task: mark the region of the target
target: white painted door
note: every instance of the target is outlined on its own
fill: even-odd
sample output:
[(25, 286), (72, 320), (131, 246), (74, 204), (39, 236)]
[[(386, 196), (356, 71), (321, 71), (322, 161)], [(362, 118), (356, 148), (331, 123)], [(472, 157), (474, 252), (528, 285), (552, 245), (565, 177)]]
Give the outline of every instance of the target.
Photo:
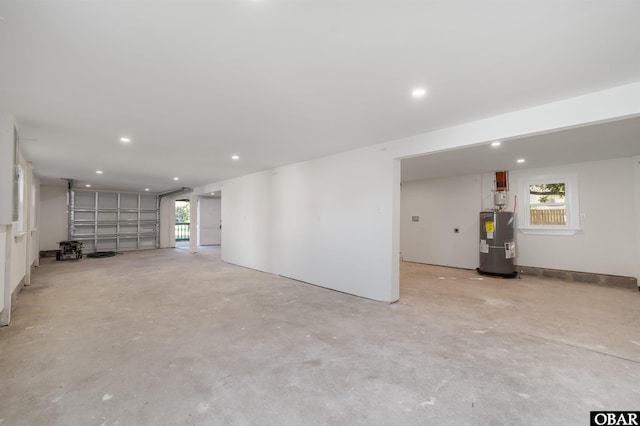
[(199, 212), (198, 216), (199, 220), (199, 245), (217, 245), (221, 244), (221, 199), (205, 198), (201, 198), (198, 204)]

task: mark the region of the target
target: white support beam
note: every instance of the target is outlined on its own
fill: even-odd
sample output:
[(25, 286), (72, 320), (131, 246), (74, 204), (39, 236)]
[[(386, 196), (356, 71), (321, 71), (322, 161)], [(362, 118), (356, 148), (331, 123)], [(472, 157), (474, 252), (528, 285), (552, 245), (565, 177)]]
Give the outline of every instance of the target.
[(197, 253), (198, 241), (198, 225), (199, 227), (198, 218), (198, 201), (199, 197), (193, 194), (190, 198), (190, 237), (189, 243), (190, 249), (190, 253)]
[(504, 114), (418, 135), (378, 145), (389, 148), (389, 153), (396, 158), (404, 158), (466, 147), (497, 140), (505, 140), (545, 133), (626, 118), (640, 115), (640, 82), (626, 85)]
[(635, 235), (636, 257), (636, 278), (640, 290), (640, 156), (633, 157), (634, 180), (635, 215)]
[(0, 240), (4, 245), (0, 249), (0, 263), (4, 266), (2, 275), (0, 275), (1, 290), (3, 293), (3, 299), (2, 310), (0, 316), (0, 326), (6, 326), (10, 324), (11, 318), (11, 241), (13, 237), (12, 234), (12, 225), (0, 225), (1, 231), (3, 234)]

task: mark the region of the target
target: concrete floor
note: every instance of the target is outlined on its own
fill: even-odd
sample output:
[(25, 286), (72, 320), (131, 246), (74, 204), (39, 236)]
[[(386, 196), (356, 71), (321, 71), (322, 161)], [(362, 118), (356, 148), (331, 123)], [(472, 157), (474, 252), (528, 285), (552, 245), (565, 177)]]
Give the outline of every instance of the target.
[(208, 248), (194, 255), (178, 248), (130, 253), (112, 258), (62, 262), (46, 260), (33, 276), (33, 284), (22, 291), (11, 325), (0, 330), (0, 425), (310, 425), (543, 424), (547, 425), (588, 424), (590, 410), (640, 410), (640, 292), (535, 278), (505, 280), (477, 276), (474, 272), (408, 263), (403, 264), (401, 301), (393, 305), (378, 303), (220, 262), (218, 248)]

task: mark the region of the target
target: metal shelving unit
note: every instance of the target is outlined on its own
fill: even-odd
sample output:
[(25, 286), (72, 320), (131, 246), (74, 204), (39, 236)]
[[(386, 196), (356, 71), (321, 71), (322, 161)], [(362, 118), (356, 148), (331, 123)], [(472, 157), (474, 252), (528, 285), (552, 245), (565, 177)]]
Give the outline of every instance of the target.
[(159, 239), (159, 200), (157, 196), (148, 194), (100, 191), (72, 190), (70, 194), (69, 207), (69, 239), (83, 241), (83, 251), (88, 253), (98, 251), (119, 251), (149, 249), (158, 247)]

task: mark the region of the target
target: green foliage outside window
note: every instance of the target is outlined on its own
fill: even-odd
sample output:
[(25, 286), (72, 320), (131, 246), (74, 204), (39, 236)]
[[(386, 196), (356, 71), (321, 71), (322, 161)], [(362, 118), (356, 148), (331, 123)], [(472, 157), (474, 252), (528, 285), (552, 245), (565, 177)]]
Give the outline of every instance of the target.
[(190, 223), (190, 203), (187, 201), (176, 201), (176, 223)]
[(548, 184), (542, 184), (530, 185), (529, 190), (532, 201), (536, 203), (546, 203), (550, 201), (550, 199), (554, 199), (557, 201), (564, 202), (566, 193), (565, 192), (565, 183), (550, 183)]

